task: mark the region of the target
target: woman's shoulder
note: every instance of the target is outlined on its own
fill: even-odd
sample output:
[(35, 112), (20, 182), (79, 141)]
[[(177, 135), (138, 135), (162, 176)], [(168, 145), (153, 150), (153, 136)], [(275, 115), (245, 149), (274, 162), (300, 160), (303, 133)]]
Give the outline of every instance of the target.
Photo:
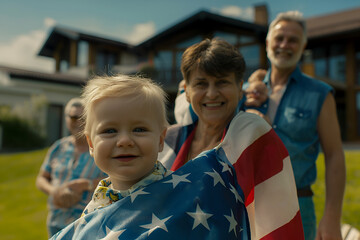
[(232, 120), (230, 124), (228, 132), (230, 129), (247, 130), (252, 131), (257, 129), (268, 132), (271, 128), (271, 126), (261, 117), (256, 114), (242, 111), (240, 111)]

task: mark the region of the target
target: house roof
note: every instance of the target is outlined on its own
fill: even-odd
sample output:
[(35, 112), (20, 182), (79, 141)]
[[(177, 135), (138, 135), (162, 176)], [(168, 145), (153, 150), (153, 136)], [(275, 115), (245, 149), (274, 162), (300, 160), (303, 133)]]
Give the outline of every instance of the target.
[(248, 31), (254, 33), (260, 37), (265, 38), (267, 31), (267, 26), (265, 26), (236, 19), (216, 14), (203, 10), (201, 10), (195, 14), (177, 23), (136, 46), (137, 49), (150, 48), (156, 43), (160, 42), (165, 41), (171, 37), (187, 30), (194, 29), (199, 30), (198, 34), (205, 33), (209, 30), (219, 29), (230, 28)]
[(348, 10), (320, 16), (309, 18), (306, 20), (307, 24), (307, 32), (309, 40), (310, 39), (322, 37), (321, 38), (332, 36), (337, 36), (347, 34), (360, 33), (360, 8), (356, 8)]
[(87, 80), (86, 78), (82, 78), (80, 77), (67, 74), (59, 73), (47, 73), (27, 70), (16, 68), (4, 66), (0, 66), (0, 71), (8, 73), (12, 78), (21, 78), (25, 80), (33, 80), (52, 83), (57, 83), (71, 85), (76, 85), (80, 86), (85, 84)]
[(57, 26), (52, 29), (52, 30), (43, 45), (38, 54), (39, 56), (52, 57), (54, 56), (54, 52), (58, 43), (61, 39), (78, 40), (84, 40), (90, 42), (100, 43), (110, 45), (121, 48), (126, 49), (130, 49), (134, 47), (128, 43), (108, 38), (110, 37), (102, 37), (98, 35), (91, 34), (63, 27)]

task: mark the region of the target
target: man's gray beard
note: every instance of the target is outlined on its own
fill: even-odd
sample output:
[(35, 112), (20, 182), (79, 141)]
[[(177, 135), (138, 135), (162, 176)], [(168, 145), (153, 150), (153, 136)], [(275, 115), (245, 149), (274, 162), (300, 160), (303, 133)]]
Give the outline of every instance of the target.
[(279, 60), (276, 58), (273, 50), (269, 50), (271, 51), (267, 51), (267, 56), (271, 63), (272, 64), (276, 66), (277, 68), (281, 69), (290, 68), (296, 66), (300, 59), (301, 59), (302, 53), (303, 52), (299, 52), (291, 57), (290, 59), (283, 61), (285, 60)]

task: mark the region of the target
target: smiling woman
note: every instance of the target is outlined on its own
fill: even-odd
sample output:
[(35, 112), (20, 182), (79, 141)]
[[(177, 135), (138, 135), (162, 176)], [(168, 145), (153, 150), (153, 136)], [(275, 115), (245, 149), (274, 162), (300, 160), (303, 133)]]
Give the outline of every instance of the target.
[[(198, 160), (199, 156), (215, 150), (216, 158), (208, 156), (208, 161), (223, 161), (229, 164), (222, 171), (229, 168), (234, 169), (234, 184), (238, 187), (237, 194), (244, 195), (244, 202), (249, 216), (251, 239), (259, 239), (265, 236), (270, 238), (283, 239), (303, 239), (303, 235), (292, 170), (286, 149), (271, 127), (260, 117), (249, 113), (239, 112), (242, 95), (243, 74), (245, 70), (245, 64), (243, 56), (229, 43), (220, 39), (206, 39), (188, 48), (183, 54), (181, 68), (185, 83), (185, 93), (180, 94), (178, 98), (185, 94), (195, 121), (188, 125), (183, 126), (179, 125), (171, 126), (165, 139), (164, 151), (160, 154), (161, 160), (167, 168), (175, 171), (180, 170)], [(237, 214), (241, 214), (242, 209), (234, 206), (228, 206)], [(274, 216), (279, 216), (279, 214), (283, 216), (282, 220)], [(281, 200), (276, 197), (281, 195)], [(201, 163), (207, 165), (206, 161)], [(286, 205), (282, 203), (285, 199)]]

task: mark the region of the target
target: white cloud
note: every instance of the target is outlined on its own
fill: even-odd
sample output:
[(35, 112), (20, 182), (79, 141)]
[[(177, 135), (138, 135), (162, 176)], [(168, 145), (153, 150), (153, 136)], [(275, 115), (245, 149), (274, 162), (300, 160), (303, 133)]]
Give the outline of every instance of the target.
[(155, 23), (153, 22), (145, 22), (147, 23), (143, 23), (135, 25), (131, 32), (128, 34), (122, 37), (128, 41), (132, 44), (137, 44), (145, 40), (154, 35), (155, 31)]
[[(53, 18), (45, 18), (43, 21), (43, 26), (39, 29), (17, 36), (10, 41), (6, 42), (0, 42), (0, 64), (6, 66), (14, 67), (38, 71), (50, 72), (54, 72), (55, 65), (53, 59), (39, 56), (37, 55), (48, 36), (48, 30), (57, 24)], [(121, 35), (122, 39), (132, 44), (138, 44), (155, 34), (155, 22), (146, 22), (135, 25), (131, 28), (128, 27), (122, 28)]]
[(218, 10), (217, 11), (221, 14), (229, 17), (238, 18), (249, 21), (253, 21), (254, 19), (254, 9), (251, 7), (246, 8), (242, 8), (237, 6), (226, 6)]
[(55, 20), (48, 18), (44, 19), (44, 28), (39, 30), (35, 30), (25, 34), (15, 37), (12, 41), (4, 43), (0, 43), (0, 64), (7, 66), (22, 68), (41, 71), (52, 72), (54, 71), (54, 64), (52, 60), (37, 56), (38, 52), (39, 51), (47, 36), (47, 29), (55, 24)]
[(56, 21), (54, 19), (50, 18), (46, 18), (45, 17), (44, 22), (45, 27), (50, 28), (55, 26), (56, 25)]

